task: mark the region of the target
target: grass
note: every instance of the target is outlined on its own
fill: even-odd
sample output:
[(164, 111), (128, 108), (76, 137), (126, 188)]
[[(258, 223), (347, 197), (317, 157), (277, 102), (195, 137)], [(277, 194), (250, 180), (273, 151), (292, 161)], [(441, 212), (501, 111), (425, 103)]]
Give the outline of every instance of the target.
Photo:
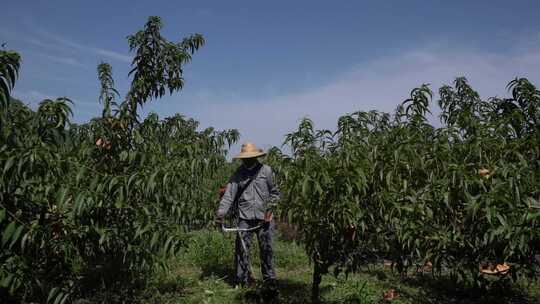
[[(201, 231), (190, 234), (187, 248), (176, 258), (170, 261), (170, 271), (158, 273), (152, 278), (148, 288), (141, 294), (141, 303), (264, 303), (263, 297), (264, 289), (259, 286), (255, 288), (236, 288), (232, 287), (234, 236), (208, 231)], [(321, 286), (321, 303), (447, 303), (540, 303), (540, 282), (518, 282), (510, 287), (505, 285), (486, 294), (479, 294), (443, 278), (436, 280), (428, 275), (411, 276), (406, 279), (401, 279), (382, 265), (371, 265), (358, 274), (352, 274), (347, 278), (343, 275), (336, 277), (329, 275), (324, 276)], [(310, 303), (312, 270), (303, 248), (294, 242), (277, 239), (275, 243), (275, 261), (280, 293), (279, 298), (268, 303)], [(255, 277), (260, 281), (260, 272), (257, 245), (255, 240), (252, 252), (252, 265)], [(391, 301), (384, 300), (383, 294), (393, 288), (397, 293), (398, 297)]]

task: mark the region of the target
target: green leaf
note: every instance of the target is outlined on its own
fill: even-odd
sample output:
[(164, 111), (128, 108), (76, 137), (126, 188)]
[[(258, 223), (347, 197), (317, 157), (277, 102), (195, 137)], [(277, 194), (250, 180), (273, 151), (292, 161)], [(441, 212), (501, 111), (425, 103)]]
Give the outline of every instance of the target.
[(111, 192), (112, 192), (113, 188), (118, 184), (118, 179), (117, 177), (113, 177), (110, 181), (108, 187), (108, 191)]
[(75, 182), (77, 183), (75, 184), (79, 184), (83, 178), (86, 173), (87, 170), (86, 167), (81, 167), (78, 172), (76, 176)]
[(305, 177), (302, 183), (302, 194), (304, 198), (309, 198), (310, 196), (310, 186), (309, 188), (310, 181), (309, 177)]
[(55, 288), (52, 288), (49, 292), (47, 299), (47, 303), (50, 303), (51, 300), (55, 298), (55, 297), (59, 291), (59, 288), (57, 287), (53, 287)]
[(15, 222), (11, 222), (4, 231), (2, 235), (2, 246), (6, 246), (5, 245), (11, 238), (16, 228), (16, 226)]
[(15, 161), (15, 156), (11, 157), (10, 157), (5, 164), (3, 170), (3, 174), (6, 174), (8, 170), (12, 167)]
[(67, 292), (63, 297), (59, 304), (65, 304), (66, 302), (69, 298), (69, 294)]
[(496, 215), (496, 216), (501, 224), (503, 226), (507, 226), (505, 219), (499, 214)]
[(22, 251), (24, 251), (26, 247), (27, 242), (30, 237), (30, 232), (26, 232), (22, 238), (21, 243), (21, 247)]
[(20, 225), (15, 231), (11, 239), (11, 244), (10, 242), (9, 248), (11, 249), (12, 247), (16, 242), (19, 238), (23, 230), (24, 226)]
[(5, 288), (9, 288), (11, 283), (13, 280), (15, 276), (13, 273), (6, 273), (8, 274), (4, 277), (2, 279), (0, 282), (0, 286)]
[(60, 304), (67, 295), (65, 294), (61, 291), (60, 291), (56, 297), (55, 300), (53, 304)]
[(157, 242), (159, 238), (159, 232), (154, 232), (150, 243), (150, 248), (153, 248), (154, 246)]
[(540, 212), (530, 213), (531, 212), (527, 213), (527, 215), (526, 220), (528, 221), (532, 221), (537, 219), (540, 218)]

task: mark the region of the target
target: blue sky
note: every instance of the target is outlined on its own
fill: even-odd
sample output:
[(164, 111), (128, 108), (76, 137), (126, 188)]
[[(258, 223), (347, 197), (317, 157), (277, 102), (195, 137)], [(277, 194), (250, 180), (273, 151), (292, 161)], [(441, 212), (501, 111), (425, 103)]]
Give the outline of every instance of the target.
[(14, 94), (33, 107), (45, 97), (68, 96), (75, 101), (74, 120), (81, 123), (100, 113), (96, 66), (101, 60), (112, 64), (117, 86), (123, 94), (127, 88), (130, 57), (126, 36), (141, 28), (150, 14), (160, 16), (165, 24), (163, 33), (168, 39), (176, 41), (191, 33), (202, 33), (208, 42), (196, 55), (185, 71), (186, 87), (181, 93), (145, 105), (144, 113), (154, 111), (164, 117), (178, 112), (201, 121), (201, 127), (238, 128), (242, 135), (242, 141), (251, 140), (265, 148), (282, 143), (284, 134), (293, 130), (304, 115), (313, 118), (319, 128), (333, 128), (339, 115), (360, 110), (392, 111), (398, 103), (405, 99), (412, 88), (423, 83), (430, 83), (435, 90), (444, 83), (449, 83), (457, 76), (466, 76), (482, 96), (506, 95), (504, 88), (507, 82), (517, 76), (525, 76), (540, 86), (540, 1), (228, 1), (36, 1), (7, 1), (0, 22), (0, 42), (7, 42), (7, 47), (19, 51), (23, 57), (22, 70)]

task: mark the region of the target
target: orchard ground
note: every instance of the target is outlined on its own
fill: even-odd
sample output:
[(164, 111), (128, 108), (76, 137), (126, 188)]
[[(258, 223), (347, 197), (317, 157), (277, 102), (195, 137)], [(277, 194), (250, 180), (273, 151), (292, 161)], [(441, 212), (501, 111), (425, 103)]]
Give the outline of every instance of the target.
[[(540, 303), (540, 280), (532, 281), (519, 281), (510, 285), (503, 281), (496, 284), (488, 291), (481, 292), (469, 287), (457, 285), (449, 279), (434, 279), (430, 273), (417, 273), (409, 272), (407, 277), (401, 277), (388, 267), (381, 264), (371, 264), (364, 267), (362, 271), (346, 277), (344, 273), (335, 278), (332, 274), (325, 275), (321, 284), (321, 303)], [(157, 273), (151, 280), (150, 287), (137, 296), (142, 303), (264, 303), (263, 294), (264, 290), (259, 286), (255, 288), (234, 288), (231, 281), (233, 261), (234, 234), (224, 235), (216, 231), (203, 230), (191, 233), (186, 240), (186, 249), (177, 257), (169, 261), (170, 270)], [(278, 277), (280, 294), (278, 299), (267, 303), (310, 303), (311, 291), (312, 268), (303, 248), (294, 241), (287, 241), (278, 237), (275, 242), (275, 261)], [(260, 283), (260, 272), (257, 245), (252, 252), (252, 265), (256, 278)], [(385, 299), (392, 290), (396, 291), (393, 300)]]

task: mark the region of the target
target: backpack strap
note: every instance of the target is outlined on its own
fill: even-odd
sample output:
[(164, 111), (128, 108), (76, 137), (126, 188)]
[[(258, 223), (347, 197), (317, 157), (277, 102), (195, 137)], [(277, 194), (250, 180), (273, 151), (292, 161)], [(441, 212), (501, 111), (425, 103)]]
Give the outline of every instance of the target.
[(246, 183), (244, 187), (237, 189), (237, 191), (233, 203), (237, 203), (239, 198), (240, 198), (246, 189), (250, 186), (254, 179), (256, 179), (263, 165), (260, 162), (256, 171), (249, 179), (247, 183)]
[(229, 213), (231, 217), (231, 219), (230, 217), (231, 223), (234, 227), (238, 226), (239, 216), (239, 205), (238, 201), (246, 189), (250, 186), (253, 181), (258, 175), (263, 165), (259, 163), (258, 167), (255, 173), (250, 177), (248, 181), (245, 185), (244, 187), (238, 188)]

